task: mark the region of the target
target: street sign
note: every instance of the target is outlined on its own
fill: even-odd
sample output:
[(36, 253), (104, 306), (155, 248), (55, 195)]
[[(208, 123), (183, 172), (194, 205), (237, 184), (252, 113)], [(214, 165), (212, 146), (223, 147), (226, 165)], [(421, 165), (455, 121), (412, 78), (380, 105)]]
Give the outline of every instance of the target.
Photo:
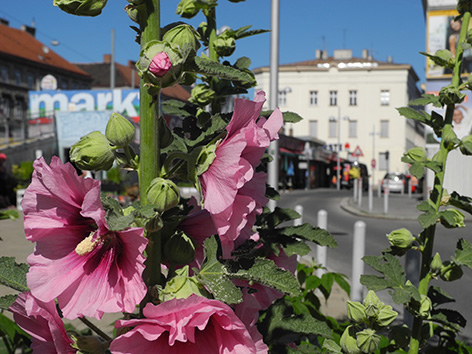
[(344, 146), (347, 151), (348, 149), (349, 151), (350, 145), (347, 141)]
[(376, 160), (374, 159), (371, 160), (371, 165), (374, 170), (376, 166)]
[(363, 157), (364, 155), (359, 145), (357, 145), (353, 153), (352, 152), (352, 156), (357, 157)]

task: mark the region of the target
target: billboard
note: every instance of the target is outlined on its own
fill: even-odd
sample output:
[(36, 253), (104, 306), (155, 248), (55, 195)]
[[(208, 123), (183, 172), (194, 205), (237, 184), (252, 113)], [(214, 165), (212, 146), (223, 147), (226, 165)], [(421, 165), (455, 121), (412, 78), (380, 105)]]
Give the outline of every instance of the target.
[(29, 91), (29, 112), (31, 118), (47, 117), (52, 116), (54, 112), (95, 111), (113, 111), (129, 117), (139, 119), (139, 89), (116, 89), (112, 90), (109, 89), (105, 90), (72, 90), (50, 91)]
[[(454, 57), (455, 56), (461, 25), (461, 20), (454, 20), (458, 13), (456, 10), (444, 10), (442, 11), (429, 11), (427, 17), (427, 41), (426, 50), (428, 54), (433, 54), (440, 50), (448, 49)], [(437, 65), (427, 57), (426, 74), (426, 78), (435, 78), (450, 77), (452, 73), (450, 69), (445, 69)], [(463, 54), (463, 62), (462, 69), (463, 73), (472, 73), (472, 49), (466, 49)], [(472, 24), (470, 24), (469, 31), (472, 26)]]

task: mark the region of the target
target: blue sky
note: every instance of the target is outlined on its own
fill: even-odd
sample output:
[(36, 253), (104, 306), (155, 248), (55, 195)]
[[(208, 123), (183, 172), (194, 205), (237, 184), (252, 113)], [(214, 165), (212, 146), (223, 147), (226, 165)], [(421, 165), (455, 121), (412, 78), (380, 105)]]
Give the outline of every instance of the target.
[[(407, 63), (412, 65), (420, 78), (420, 82), (424, 82), (425, 59), (418, 53), (425, 50), (425, 22), (421, 0), (398, 0), (394, 1), (380, 0), (280, 0), (280, 64), (314, 59), (316, 49), (327, 49), (331, 56), (334, 49), (352, 49), (355, 56), (361, 56), (362, 49), (370, 49), (375, 59), (386, 60), (388, 56), (392, 56), (395, 63)], [(139, 46), (134, 42), (135, 32), (128, 27), (134, 24), (127, 16), (123, 9), (129, 2), (122, 0), (109, 0), (101, 16), (91, 18), (68, 15), (53, 5), (53, 0), (17, 0), (5, 2), (0, 9), (0, 17), (9, 20), (12, 27), (19, 28), (22, 23), (30, 25), (34, 21), (37, 31), (36, 37), (66, 59), (75, 63), (101, 62), (104, 54), (111, 52), (111, 28), (115, 30), (115, 47), (116, 61), (123, 64), (130, 60), (137, 60), (139, 53)], [(226, 0), (219, 0), (217, 11), (217, 22), (219, 27), (225, 25), (236, 28), (251, 24), (253, 29), (270, 29), (271, 0), (248, 0), (236, 4)], [(230, 58), (231, 62), (241, 56), (249, 56), (253, 62), (251, 68), (269, 65), (270, 47), (270, 33), (238, 40), (236, 53)], [(161, 0), (161, 25), (183, 20), (174, 13), (179, 0)], [(200, 13), (196, 18), (186, 21), (196, 26), (205, 19)], [(50, 44), (53, 39), (60, 43), (57, 47)]]

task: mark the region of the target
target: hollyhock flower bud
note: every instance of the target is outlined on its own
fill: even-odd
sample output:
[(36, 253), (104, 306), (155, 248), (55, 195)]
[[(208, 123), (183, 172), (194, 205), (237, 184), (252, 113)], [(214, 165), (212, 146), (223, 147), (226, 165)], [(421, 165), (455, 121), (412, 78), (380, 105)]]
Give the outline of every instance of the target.
[(110, 143), (104, 135), (98, 131), (94, 131), (81, 138), (77, 143), (73, 145), (70, 151), (70, 158), (80, 169), (87, 170), (108, 170), (112, 167), (115, 157), (115, 156)]
[(365, 353), (372, 353), (376, 351), (379, 345), (381, 337), (372, 329), (365, 329), (365, 330), (358, 332), (356, 336), (357, 340), (356, 341), (357, 345), (362, 352)]
[(216, 94), (208, 85), (204, 84), (198, 84), (193, 89), (192, 88), (190, 101), (197, 104), (201, 106), (204, 106), (208, 104), (215, 98)]
[(175, 183), (170, 180), (158, 177), (151, 181), (151, 183), (146, 193), (148, 201), (161, 213), (174, 207), (177, 205), (180, 199), (180, 193), (178, 188)]
[(409, 230), (403, 228), (401, 229), (395, 230), (388, 234), (387, 237), (390, 243), (394, 246), (400, 248), (410, 248), (412, 244), (415, 239)]
[(196, 51), (200, 48), (200, 44), (198, 40), (198, 34), (191, 25), (184, 24), (180, 24), (170, 29), (165, 33), (163, 37), (163, 41), (170, 42), (179, 46), (182, 48), (189, 46), (195, 51)]
[(135, 129), (132, 123), (124, 117), (117, 113), (113, 113), (110, 118), (107, 124), (105, 134), (107, 139), (114, 145), (118, 147), (124, 147), (128, 145), (133, 141), (135, 133)]
[(226, 31), (219, 35), (216, 40), (214, 44), (216, 52), (220, 57), (232, 55), (235, 50), (236, 46), (235, 42), (235, 38), (229, 34), (228, 30), (226, 30)]
[(165, 243), (164, 248), (164, 254), (167, 260), (173, 263), (180, 265), (184, 265), (188, 264), (194, 260), (195, 254), (195, 243), (190, 237), (183, 233), (179, 233), (171, 236), (169, 240)]
[(155, 75), (159, 77), (161, 77), (167, 73), (171, 68), (172, 64), (168, 55), (164, 52), (160, 52), (155, 55), (152, 60), (149, 67), (149, 71)]
[(380, 308), (377, 319), (377, 322), (380, 326), (385, 327), (387, 326), (397, 318), (398, 314), (396, 311), (394, 311), (390, 305), (384, 305), (384, 306)]
[(102, 10), (105, 6), (108, 0), (54, 0), (54, 5), (59, 7), (59, 8), (67, 13), (75, 15), (84, 16), (96, 16), (100, 14)]
[(421, 316), (423, 318), (428, 318), (432, 309), (432, 303), (431, 299), (427, 296), (425, 295), (421, 295), (421, 299), (419, 311), (419, 316)]
[(432, 272), (434, 273), (438, 273), (441, 269), (443, 265), (442, 262), (441, 258), (439, 254), (440, 253), (436, 253), (431, 262), (430, 267)]
[(181, 16), (185, 18), (192, 18), (198, 13), (199, 9), (199, 8), (196, 4), (196, 0), (181, 0), (177, 7), (176, 13)]
[(362, 352), (357, 345), (356, 334), (355, 328), (351, 325), (345, 329), (340, 339), (340, 344), (342, 348), (346, 353), (351, 354), (361, 354)]
[(349, 319), (357, 323), (363, 323), (367, 319), (365, 311), (365, 306), (360, 303), (361, 302), (351, 301), (347, 301), (347, 310)]

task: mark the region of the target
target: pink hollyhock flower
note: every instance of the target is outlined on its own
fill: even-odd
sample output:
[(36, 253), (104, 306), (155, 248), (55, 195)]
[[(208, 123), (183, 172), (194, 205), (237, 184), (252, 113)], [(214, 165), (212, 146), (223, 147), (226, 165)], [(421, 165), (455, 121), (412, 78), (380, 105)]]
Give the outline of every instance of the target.
[(188, 354), (224, 353), (229, 354), (245, 353), (246, 354), (257, 353), (255, 344), (246, 328), (230, 307), (220, 301), (207, 299), (193, 294), (187, 299), (174, 299), (157, 305), (147, 304), (143, 312), (146, 318), (142, 319), (117, 321), (115, 327), (135, 327), (128, 332), (118, 337), (111, 344), (110, 349), (113, 354), (153, 353), (159, 351), (159, 353)]
[(222, 243), (224, 255), (228, 256), (234, 247), (236, 240), (240, 237), (239, 243), (248, 238), (256, 217), (268, 200), (265, 196), (265, 185), (266, 175), (262, 173), (256, 173), (255, 169), (271, 141), (278, 139), (278, 132), (283, 123), (282, 114), (277, 108), (268, 119), (259, 116), (265, 99), (265, 93), (261, 91), (257, 93), (254, 101), (236, 99), (234, 111), (232, 118), (226, 129), (227, 134), (223, 141), (216, 147), (216, 157), (208, 169), (200, 177), (205, 207), (211, 214)]
[(155, 55), (151, 62), (148, 70), (156, 76), (161, 77), (165, 75), (171, 68), (172, 64), (169, 57), (168, 57), (167, 53), (163, 52), (159, 52), (159, 53)]
[(64, 316), (69, 319), (85, 316), (100, 318), (104, 312), (132, 312), (145, 295), (146, 287), (141, 277), (144, 267), (144, 258), (142, 254), (147, 244), (142, 228), (132, 228), (122, 231), (110, 231), (105, 220), (105, 212), (100, 200), (100, 182), (92, 179), (81, 179), (71, 164), (64, 164), (54, 156), (49, 167), (42, 157), (35, 161), (32, 182), (26, 190), (22, 204), (25, 216), (24, 223), (26, 238), (36, 244), (34, 252), (27, 259), (30, 267), (27, 277), (27, 283), (34, 297), (44, 302), (50, 302), (56, 298)]
[(71, 347), (72, 340), (68, 337), (63, 323), (57, 312), (55, 302), (51, 301), (46, 303), (36, 299), (32, 296), (30, 292), (26, 292), (19, 295), (16, 300), (9, 309), (13, 314), (14, 319), (17, 324), (31, 336), (32, 343), (31, 347), (35, 353), (52, 354), (63, 354), (76, 353), (75, 349)]

